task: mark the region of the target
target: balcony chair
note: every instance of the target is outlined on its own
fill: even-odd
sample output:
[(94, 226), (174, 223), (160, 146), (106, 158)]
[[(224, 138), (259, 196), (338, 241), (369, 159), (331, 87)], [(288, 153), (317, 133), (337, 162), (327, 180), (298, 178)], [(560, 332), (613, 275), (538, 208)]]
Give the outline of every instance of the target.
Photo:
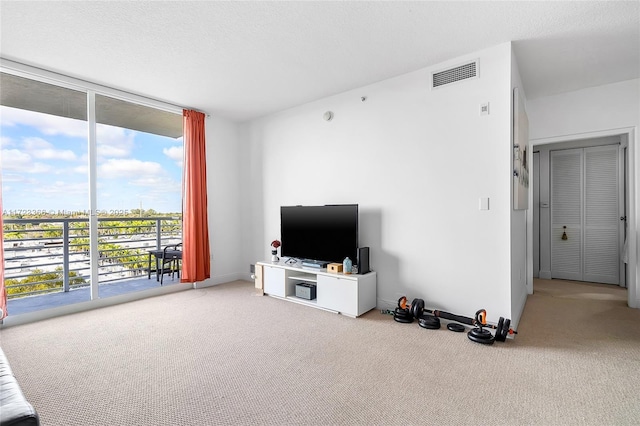
[(163, 285), (163, 280), (165, 272), (170, 273), (173, 281), (174, 277), (174, 274), (177, 274), (178, 278), (180, 278), (180, 265), (182, 258), (182, 242), (174, 245), (169, 245), (164, 248), (162, 252), (162, 257), (160, 260), (160, 272), (159, 270), (160, 278), (160, 284)]

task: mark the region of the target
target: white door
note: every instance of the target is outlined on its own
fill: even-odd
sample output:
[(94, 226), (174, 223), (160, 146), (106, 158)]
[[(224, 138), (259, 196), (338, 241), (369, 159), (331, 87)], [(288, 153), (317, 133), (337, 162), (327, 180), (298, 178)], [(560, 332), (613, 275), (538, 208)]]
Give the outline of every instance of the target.
[(539, 278), (540, 262), (540, 152), (534, 152), (533, 155), (533, 278)]
[(619, 180), (621, 183), (621, 188), (619, 192), (620, 196), (620, 210), (625, 213), (618, 219), (620, 219), (620, 243), (619, 247), (620, 253), (620, 286), (627, 287), (627, 276), (628, 250), (627, 241), (628, 233), (627, 218), (630, 216), (628, 198), (628, 190), (629, 186), (628, 175), (629, 166), (628, 157), (628, 146), (623, 146), (621, 150), (619, 162), (620, 166)]
[(582, 149), (573, 149), (571, 150), (554, 151), (550, 152), (551, 167), (551, 278), (574, 280), (582, 280), (582, 214), (583, 172)]
[(619, 268), (619, 176), (618, 145), (556, 151), (551, 151), (551, 219), (552, 225), (551, 264), (551, 277), (555, 278), (615, 284), (620, 283)]
[(585, 183), (584, 200), (584, 274), (583, 279), (587, 281), (614, 284), (619, 284), (619, 262), (620, 258), (619, 247), (619, 196), (618, 179), (619, 149), (617, 145), (609, 146), (584, 148), (584, 179)]

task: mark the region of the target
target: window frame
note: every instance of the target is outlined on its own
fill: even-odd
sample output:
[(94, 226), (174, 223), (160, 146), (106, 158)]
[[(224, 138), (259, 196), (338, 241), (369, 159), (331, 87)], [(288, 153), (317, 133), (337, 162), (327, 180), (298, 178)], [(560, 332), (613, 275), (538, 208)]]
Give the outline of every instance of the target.
[(147, 97), (116, 89), (72, 77), (0, 58), (0, 72), (80, 92), (85, 93), (87, 101), (87, 121), (88, 157), (89, 161), (88, 174), (89, 197), (90, 197), (89, 215), (90, 265), (90, 301), (99, 300), (99, 276), (98, 261), (99, 257), (98, 242), (97, 191), (97, 165), (96, 108), (96, 95), (105, 96), (151, 108), (181, 115), (186, 108)]

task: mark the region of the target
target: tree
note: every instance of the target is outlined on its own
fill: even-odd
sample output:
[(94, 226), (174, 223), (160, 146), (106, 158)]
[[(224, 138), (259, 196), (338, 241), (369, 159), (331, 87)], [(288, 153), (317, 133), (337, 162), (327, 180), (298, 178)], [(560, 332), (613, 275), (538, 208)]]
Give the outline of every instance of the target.
[(61, 238), (63, 234), (63, 233), (62, 229), (51, 224), (41, 224), (41, 226), (40, 226), (43, 231), (43, 236), (46, 238)]
[[(40, 291), (54, 290), (63, 288), (63, 274), (62, 267), (58, 267), (52, 272), (45, 273), (40, 269), (35, 269), (31, 271), (30, 275), (22, 279), (9, 279), (5, 280), (8, 295), (18, 295)], [(70, 285), (79, 285), (86, 284), (86, 280), (74, 271), (69, 271)]]

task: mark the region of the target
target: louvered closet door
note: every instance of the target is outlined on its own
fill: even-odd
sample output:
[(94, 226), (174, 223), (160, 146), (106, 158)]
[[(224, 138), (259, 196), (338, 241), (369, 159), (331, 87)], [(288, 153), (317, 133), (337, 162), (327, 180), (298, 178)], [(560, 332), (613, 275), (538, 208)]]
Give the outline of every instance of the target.
[(618, 172), (619, 162), (618, 145), (611, 146), (584, 148), (584, 180), (585, 184), (584, 211), (584, 261), (583, 280), (588, 281), (615, 284), (619, 284), (619, 205)]
[[(607, 146), (551, 152), (551, 219), (552, 223), (551, 264), (551, 277), (555, 278), (614, 284), (620, 284), (619, 269), (619, 185), (618, 178), (619, 158), (617, 145)], [(566, 233), (567, 238), (563, 240), (562, 233)]]
[[(551, 278), (578, 280), (583, 280), (582, 267), (583, 262), (582, 253), (582, 200), (583, 188), (582, 183), (583, 169), (582, 148), (572, 150), (554, 151), (550, 152), (551, 165), (551, 256)], [(567, 234), (567, 240), (562, 239), (563, 232)]]

